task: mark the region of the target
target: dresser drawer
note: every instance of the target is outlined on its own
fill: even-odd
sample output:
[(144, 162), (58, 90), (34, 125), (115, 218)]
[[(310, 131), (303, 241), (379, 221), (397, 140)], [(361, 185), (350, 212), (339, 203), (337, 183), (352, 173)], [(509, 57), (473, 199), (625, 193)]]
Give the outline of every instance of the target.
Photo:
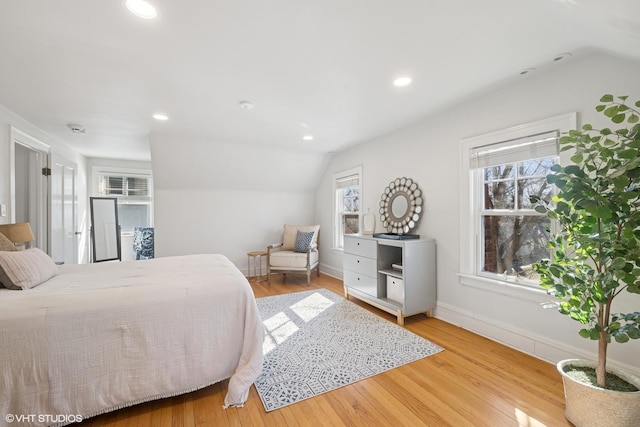
[(377, 258), (377, 241), (372, 239), (368, 239), (356, 237), (344, 236), (344, 252), (367, 257), (375, 259)]
[(345, 286), (352, 288), (365, 293), (373, 297), (378, 297), (377, 293), (377, 278), (357, 273), (346, 269), (343, 273), (344, 282)]
[(375, 259), (365, 257), (347, 253), (345, 253), (343, 259), (343, 269), (352, 271), (358, 273), (363, 274), (374, 277), (377, 275), (377, 263)]

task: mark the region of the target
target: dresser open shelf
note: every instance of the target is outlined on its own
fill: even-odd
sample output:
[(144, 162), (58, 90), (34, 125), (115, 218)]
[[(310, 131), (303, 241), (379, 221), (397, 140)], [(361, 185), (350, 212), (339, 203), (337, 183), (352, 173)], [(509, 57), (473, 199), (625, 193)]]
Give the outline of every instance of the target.
[[(434, 239), (394, 240), (358, 235), (344, 235), (344, 260), (343, 264), (345, 297), (351, 296), (397, 316), (398, 325), (403, 325), (405, 317), (423, 313), (430, 316), (436, 305), (436, 248)], [(402, 265), (402, 270), (393, 269), (392, 264)]]

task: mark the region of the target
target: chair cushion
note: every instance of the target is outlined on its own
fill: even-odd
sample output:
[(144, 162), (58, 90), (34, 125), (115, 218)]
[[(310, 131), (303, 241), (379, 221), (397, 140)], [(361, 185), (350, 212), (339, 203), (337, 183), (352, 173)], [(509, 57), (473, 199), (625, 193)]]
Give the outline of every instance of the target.
[(314, 232), (312, 231), (307, 232), (298, 230), (297, 233), (294, 247), (293, 251), (300, 253), (307, 252), (314, 236)]
[(311, 244), (317, 244), (318, 235), (320, 227), (320, 225), (305, 226), (293, 225), (289, 225), (284, 225), (283, 240), (283, 244), (282, 249), (284, 250), (293, 251), (295, 246), (295, 242), (298, 230), (308, 232), (313, 230), (314, 234)]
[[(271, 252), (270, 257), (270, 266), (273, 268), (282, 268), (280, 269), (293, 268), (303, 269), (306, 267), (307, 257), (307, 253), (299, 253), (291, 251), (282, 251)], [(318, 262), (318, 252), (313, 250), (310, 254), (310, 265), (313, 266)]]

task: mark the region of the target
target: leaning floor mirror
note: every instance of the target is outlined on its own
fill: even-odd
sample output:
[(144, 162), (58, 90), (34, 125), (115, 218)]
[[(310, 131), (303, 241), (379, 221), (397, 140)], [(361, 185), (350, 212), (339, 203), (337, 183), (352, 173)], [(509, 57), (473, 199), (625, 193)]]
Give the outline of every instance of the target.
[(121, 251), (120, 228), (118, 220), (117, 198), (90, 197), (91, 230), (92, 252), (92, 262), (101, 262), (106, 261), (121, 260)]

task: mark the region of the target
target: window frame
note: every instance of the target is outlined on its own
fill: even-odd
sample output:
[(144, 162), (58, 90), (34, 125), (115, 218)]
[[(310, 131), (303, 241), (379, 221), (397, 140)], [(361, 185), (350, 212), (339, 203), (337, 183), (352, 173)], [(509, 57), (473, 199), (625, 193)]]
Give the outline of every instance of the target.
[(344, 247), (344, 237), (342, 225), (342, 218), (346, 214), (342, 211), (339, 211), (340, 204), (338, 200), (338, 181), (353, 176), (358, 176), (359, 204), (359, 211), (357, 211), (358, 219), (358, 233), (360, 232), (362, 216), (363, 197), (362, 199), (363, 191), (362, 192), (363, 185), (362, 166), (361, 166), (338, 172), (333, 174), (333, 243), (333, 249), (342, 251)]
[[(513, 278), (499, 278), (494, 274), (479, 274), (481, 270), (482, 255), (480, 248), (482, 233), (480, 222), (481, 213), (479, 209), (479, 194), (477, 185), (483, 185), (477, 181), (483, 181), (481, 171), (471, 165), (470, 156), (471, 151), (480, 147), (555, 131), (560, 136), (577, 127), (577, 112), (572, 112), (464, 139), (460, 140), (460, 213), (459, 258), (460, 262), (458, 275), (460, 284), (503, 294), (528, 298), (538, 295), (546, 295), (545, 291), (539, 288), (534, 281), (519, 282)], [(566, 164), (571, 154), (561, 151), (558, 156), (560, 164)]]
[[(104, 166), (92, 166), (92, 192), (95, 197), (116, 197), (118, 206), (129, 200), (133, 201), (133, 204), (142, 204), (139, 196), (131, 196), (113, 195), (101, 196), (99, 193), (99, 177), (106, 175), (131, 178), (144, 178), (148, 179), (148, 193), (149, 191), (148, 202), (143, 203), (149, 205), (149, 226), (154, 227), (154, 186), (152, 170), (139, 168), (128, 168)], [(122, 231), (121, 235), (130, 235), (133, 233)]]

